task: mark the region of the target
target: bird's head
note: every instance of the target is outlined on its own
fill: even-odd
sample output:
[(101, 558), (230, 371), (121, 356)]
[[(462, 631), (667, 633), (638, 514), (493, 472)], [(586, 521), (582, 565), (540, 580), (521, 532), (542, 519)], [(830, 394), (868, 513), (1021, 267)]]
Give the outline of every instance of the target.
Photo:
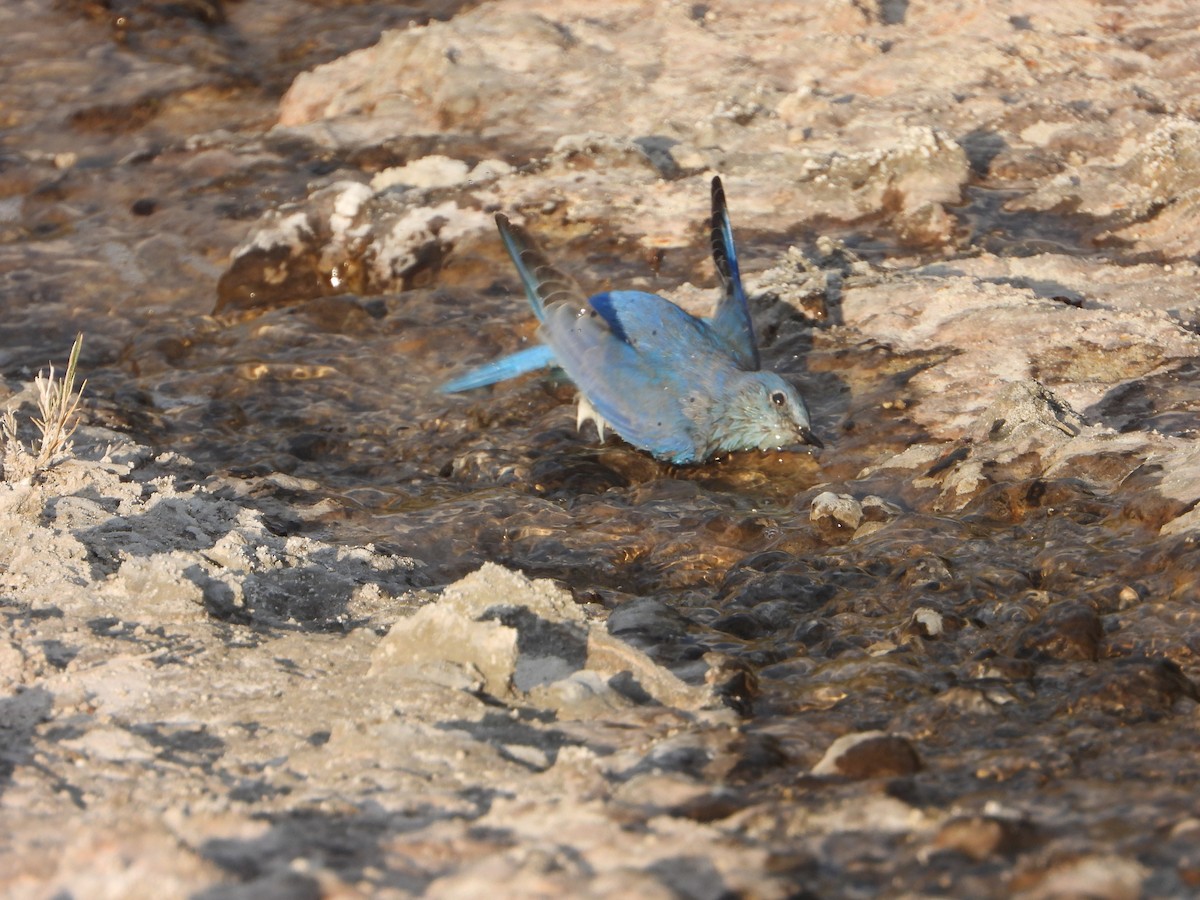
[(776, 373), (767, 371), (746, 372), (723, 417), (729, 423), (725, 433), (720, 440), (722, 450), (756, 450), (799, 449), (801, 444), (823, 448), (823, 443), (812, 433), (809, 413), (804, 401), (795, 388)]

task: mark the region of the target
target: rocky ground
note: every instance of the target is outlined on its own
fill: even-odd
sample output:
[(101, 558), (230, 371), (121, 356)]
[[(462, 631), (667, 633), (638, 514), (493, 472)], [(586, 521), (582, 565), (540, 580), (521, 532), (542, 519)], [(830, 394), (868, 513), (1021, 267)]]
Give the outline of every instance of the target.
[[(981, 2), (481, 2), (402, 11), (369, 3), (100, 3), (10, 4), (0, 208), (3, 393), (27, 421), (32, 373), (83, 329), (89, 401), (73, 453), (34, 476), (0, 481), (0, 884), (11, 897), (795, 896), (1176, 897), (1200, 890), (1198, 553), (1200, 325), (1200, 12), (1183, 0), (1142, 4)], [(643, 287), (704, 311), (715, 280), (706, 253), (707, 184), (723, 176), (766, 359), (795, 378), (810, 399), (826, 453), (673, 470), (613, 443), (595, 449), (569, 428), (569, 390), (530, 382), (456, 399), (433, 392), (449, 373), (515, 347), (531, 332), (491, 221), (498, 209), (525, 223), (585, 285)]]

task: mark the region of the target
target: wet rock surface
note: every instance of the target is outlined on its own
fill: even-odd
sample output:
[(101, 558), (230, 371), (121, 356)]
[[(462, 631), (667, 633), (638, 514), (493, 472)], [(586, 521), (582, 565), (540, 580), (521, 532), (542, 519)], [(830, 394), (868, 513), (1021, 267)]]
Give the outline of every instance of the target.
[[(1188, 896), (1200, 882), (1195, 801), (1200, 641), (1197, 193), (1200, 189), (1199, 16), (1184, 0), (1127, 8), (1073, 2), (1034, 10), (1007, 3), (459, 3), (13, 3), (0, 9), (6, 36), (0, 153), (0, 398), (29, 418), (32, 375), (83, 330), (88, 407), (74, 456), (30, 480), (0, 484), (0, 866), (2, 893), (12, 897), (469, 896)], [(717, 291), (706, 247), (707, 181), (717, 172), (725, 182), (764, 359), (802, 388), (827, 449), (821, 454), (739, 454), (704, 466), (675, 468), (574, 426), (573, 389), (545, 373), (452, 398), (435, 390), (452, 373), (527, 344), (535, 325), (491, 223), (497, 210), (526, 225), (584, 288), (639, 287), (706, 313)]]

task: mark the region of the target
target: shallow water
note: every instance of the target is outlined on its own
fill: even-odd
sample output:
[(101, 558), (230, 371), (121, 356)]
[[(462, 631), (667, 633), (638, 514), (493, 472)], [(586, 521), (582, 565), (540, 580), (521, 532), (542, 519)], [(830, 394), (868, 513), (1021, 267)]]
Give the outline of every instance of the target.
[[(1018, 507), (1001, 523), (979, 511), (985, 495), (958, 517), (928, 520), (935, 495), (889, 475), (857, 482), (901, 511), (882, 531), (848, 549), (806, 521), (814, 486), (854, 480), (866, 465), (924, 436), (905, 413), (905, 382), (927, 362), (863, 343), (842, 328), (783, 306), (758, 308), (766, 363), (794, 376), (812, 406), (815, 428), (831, 449), (814, 455), (745, 453), (704, 466), (675, 468), (573, 426), (573, 389), (540, 374), (463, 395), (443, 396), (435, 387), (450, 373), (514, 348), (532, 332), (531, 318), (499, 246), (484, 260), (452, 261), (404, 293), (376, 296), (337, 295), (327, 284), (285, 306), (212, 317), (225, 256), (261, 211), (303, 196), (308, 181), (435, 150), (426, 140), (381, 151), (379, 159), (306, 159), (307, 148), (258, 137), (289, 74), (371, 39), (397, 16), (380, 5), (295, 6), (271, 3), (254, 32), (241, 5), (225, 9), (244, 45), (232, 62), (228, 34), (188, 17), (131, 4), (140, 27), (118, 26), (86, 4), (27, 15), (11, 66), (45, 80), (60, 64), (44, 62), (45, 42), (84, 41), (94, 48), (92, 66), (58, 82), (56, 99), (27, 89), (24, 117), (5, 137), (10, 204), (3, 249), (6, 372), (20, 375), (61, 354), (76, 330), (87, 335), (83, 359), (100, 415), (210, 470), (265, 481), (259, 490), (314, 512), (281, 526), (396, 546), (427, 563), (435, 582), (446, 583), (489, 559), (558, 580), (616, 606), (627, 595), (651, 596), (698, 613), (714, 645), (729, 645), (758, 662), (814, 654), (813, 623), (856, 621), (852, 643), (863, 646), (895, 635), (926, 594), (970, 621), (981, 577), (998, 579), (1007, 592), (1044, 589), (1030, 550), (1046, 540), (1026, 533), (1044, 506)], [(978, 188), (964, 208), (957, 246), (925, 255), (926, 262), (989, 251), (1025, 255), (1032, 239), (1086, 254), (1086, 234), (1062, 220), (1004, 213), (1005, 193)], [(632, 260), (594, 242), (555, 248), (561, 265), (669, 290), (699, 263), (705, 248)], [(826, 600), (801, 615), (785, 606), (762, 620), (752, 609), (728, 624), (742, 604), (729, 579), (749, 579), (764, 555), (787, 561)], [(1107, 580), (1114, 588), (1156, 575), (1131, 561), (1114, 575), (1109, 542), (1126, 543), (1134, 560), (1156, 544), (1143, 529), (1078, 529), (1059, 554), (1077, 558), (1079, 581)], [(189, 73), (181, 88), (165, 91), (145, 123), (112, 100), (181, 62)], [(870, 260), (910, 254), (881, 225), (861, 224), (829, 233)], [(746, 268), (753, 273), (798, 237), (746, 233)], [(320, 42), (292, 44), (269, 24), (299, 13)], [(955, 574), (911, 587), (913, 560), (932, 559)], [(219, 123), (229, 131), (204, 137), (199, 152), (191, 133)], [(1095, 521), (1122, 521), (1119, 500), (1105, 498), (1111, 509)], [(322, 23), (337, 15), (337, 43)], [(780, 577), (771, 563), (756, 578)], [(73, 166), (48, 155), (74, 153)], [(454, 3), (428, 9), (446, 15)]]
[[(262, 212), (306, 195), (309, 182), (447, 149), (422, 141), (380, 149), (378, 157), (310, 158), (311, 149), (262, 136), (291, 74), (371, 41), (406, 15), (385, 4), (269, 2), (224, 6), (235, 30), (174, 14), (175, 6), (130, 3), (118, 27), (110, 3), (10, 4), (6, 84), (20, 83), (0, 146), (0, 289), (6, 322), (0, 360), (5, 376), (26, 378), (49, 358), (60, 360), (79, 330), (94, 416), (196, 461), (199, 469), (240, 478), (279, 518), (280, 529), (393, 547), (426, 563), (433, 584), (446, 584), (489, 560), (556, 580), (613, 612), (613, 628), (689, 678), (704, 653), (722, 652), (758, 680), (733, 698), (761, 737), (819, 748), (844, 730), (878, 728), (915, 734), (941, 753), (939, 777), (919, 776), (903, 788), (928, 804), (1057, 789), (1055, 764), (1081, 780), (1143, 776), (1165, 816), (1187, 812), (1190, 801), (1163, 788), (1195, 783), (1168, 724), (1172, 705), (1195, 690), (1165, 659), (1194, 666), (1200, 647), (1193, 541), (1156, 536), (1171, 504), (1149, 500), (1137, 473), (1109, 493), (1072, 478), (1034, 479), (1016, 462), (958, 513), (941, 509), (939, 484), (896, 469), (859, 476), (866, 467), (926, 436), (910, 415), (906, 382), (931, 360), (866, 343), (833, 321), (764, 303), (764, 358), (800, 384), (828, 450), (814, 454), (744, 453), (697, 468), (664, 465), (612, 439), (575, 433), (573, 389), (541, 374), (455, 397), (435, 389), (451, 373), (517, 347), (533, 327), (498, 241), (485, 258), (450, 262), (399, 294), (355, 296), (320, 287), (292, 304), (212, 317), (228, 255)], [(1067, 220), (1006, 214), (1002, 194), (981, 186), (962, 210), (957, 245), (933, 252), (905, 247), (881, 225), (830, 226), (830, 234), (873, 262), (900, 255), (916, 265), (978, 254), (1095, 253), (1089, 227)], [(670, 290), (702, 259), (704, 245), (651, 260), (576, 242), (556, 249), (562, 266)], [(1184, 435), (1195, 433), (1194, 366), (1109, 398), (1106, 411)], [(850, 531), (809, 522), (812, 498), (854, 481), (853, 494), (881, 497), (880, 530), (850, 542)], [(806, 789), (791, 766), (766, 762), (740, 776), (755, 795)], [(751, 272), (808, 235), (742, 234)], [(1110, 842), (1152, 856), (1154, 843), (1112, 809)], [(1164, 778), (1135, 775), (1129, 767), (1147, 741), (1164, 747)], [(934, 889), (939, 875), (911, 861), (906, 884)], [(1149, 724), (1134, 734), (1109, 731), (1110, 719)], [(463, 3), (425, 3), (423, 15), (448, 15)], [(500, 154), (519, 162), (543, 149), (513, 147)], [(948, 465), (972, 451), (947, 446)], [(77, 44), (87, 64), (66, 64)], [(164, 84), (150, 104), (144, 83)]]
[[(230, 78), (230, 52), (196, 63), (193, 43), (219, 49), (231, 40), (195, 10), (189, 16), (132, 3), (120, 15), (83, 3), (45, 10), (27, 3), (10, 68), (27, 73), (26, 107), (4, 138), (9, 203), (2, 257), (6, 314), (5, 371), (16, 376), (62, 354), (76, 330), (86, 334), (83, 364), (104, 413), (161, 446), (176, 448), (207, 466), (245, 476), (279, 472), (312, 481), (307, 498), (334, 497), (339, 508), (320, 525), (346, 537), (425, 542), (416, 554), (450, 578), (494, 555), (541, 573), (568, 577), (572, 537), (589, 547), (611, 534), (622, 572), (612, 586), (648, 591), (672, 541), (727, 544), (730, 550), (694, 567), (698, 584), (718, 582), (733, 558), (784, 544), (809, 485), (854, 478), (867, 463), (922, 437), (902, 408), (905, 380), (924, 362), (856, 342), (853, 335), (795, 313), (760, 308), (767, 364), (797, 377), (831, 451), (815, 455), (741, 454), (708, 466), (678, 469), (658, 463), (620, 444), (573, 433), (572, 389), (540, 375), (452, 397), (434, 389), (449, 373), (511, 349), (532, 332), (532, 321), (498, 245), (489, 259), (433, 272), (434, 283), (388, 296), (321, 295), (267, 311), (210, 318), (226, 254), (261, 211), (302, 195), (311, 177), (380, 161), (303, 158), (305, 149), (257, 139), (289, 74), (371, 39), (396, 19), (383, 5), (308, 5), (302, 27), (271, 32), (268, 25), (298, 11), (283, 2), (258, 6), (260, 33), (246, 31), (249, 18), (239, 4), (224, 9), (250, 47), (239, 47), (237, 70), (263, 73), (253, 83), (230, 86), (220, 102), (194, 105), (186, 90), (168, 91), (146, 124), (115, 111), (113, 100), (164, 67), (183, 62), (207, 89)], [(996, 202), (980, 200), (965, 207), (961, 244), (926, 260), (971, 256), (982, 247), (1020, 255), (1030, 236)], [(601, 270), (670, 289), (703, 257), (698, 248), (656, 261), (605, 256)], [(45, 44), (81, 41), (94, 48), (90, 68), (57, 83), (58, 98), (44, 80), (62, 64), (46, 62)], [(870, 258), (882, 259), (899, 246), (863, 225), (833, 233)], [(1042, 216), (1036, 236), (1082, 253), (1081, 235)], [(768, 235), (743, 235), (750, 271), (784, 246)], [(597, 249), (573, 245), (556, 250), (562, 266), (595, 269)], [(907, 486), (875, 480), (870, 488), (919, 510), (922, 502)], [(231, 131), (198, 153), (190, 134), (219, 122)], [(539, 538), (532, 523), (547, 515), (572, 528), (548, 527), (562, 550)], [(51, 153), (72, 153), (74, 164), (58, 168)], [(299, 30), (309, 37), (294, 48), (282, 37)], [(340, 43), (322, 24), (336, 14)], [(261, 160), (247, 167), (242, 152)], [(445, 15), (453, 3), (428, 10)]]

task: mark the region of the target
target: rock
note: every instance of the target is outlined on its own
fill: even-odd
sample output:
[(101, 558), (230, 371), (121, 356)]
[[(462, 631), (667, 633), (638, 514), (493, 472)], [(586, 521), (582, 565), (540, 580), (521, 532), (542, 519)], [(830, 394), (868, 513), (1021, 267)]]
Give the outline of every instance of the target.
[(1025, 886), (1015, 895), (1027, 900), (1065, 900), (1065, 898), (1085, 896), (1099, 900), (1135, 900), (1143, 895), (1143, 885), (1150, 872), (1137, 861), (1114, 855), (1087, 855), (1061, 860), (1046, 871), (1031, 885)]
[(811, 502), (810, 518), (815, 523), (832, 532), (844, 529), (851, 533), (857, 529), (863, 520), (863, 511), (862, 504), (852, 496), (825, 491), (816, 495)]
[[(846, 321), (874, 339), (905, 351), (940, 346), (973, 348), (970, 353), (955, 352), (911, 378), (907, 387), (920, 399), (912, 411), (914, 418), (942, 440), (993, 428), (998, 420), (1027, 423), (1048, 436), (1078, 428), (1067, 409), (1087, 409), (1120, 381), (1145, 375), (1171, 360), (1192, 355), (1197, 339), (1164, 312), (1134, 304), (1081, 309), (1044, 299), (1035, 292), (987, 278), (952, 276), (941, 279), (932, 292), (915, 289), (914, 284), (889, 279), (846, 291), (841, 306)], [(985, 413), (991, 405), (1016, 403), (1025, 411)], [(1027, 386), (1000, 400), (1013, 383)], [(1055, 401), (1048, 406), (1044, 389), (1049, 389)], [(1028, 386), (1033, 379), (1040, 387)]]
[(412, 161), (404, 165), (384, 169), (373, 177), (370, 186), (376, 193), (389, 189), (424, 189), (450, 187), (465, 183), (472, 184), (481, 181), (491, 181), (512, 171), (512, 167), (500, 160), (485, 160), (472, 168), (466, 162), (439, 154), (435, 154)]
[(8, 694), (15, 693), (16, 689), (25, 679), (25, 673), (26, 658), (18, 645), (7, 640), (0, 640), (0, 690)]
[(1115, 661), (1114, 665), (1101, 669), (1076, 687), (1070, 706), (1075, 711), (1095, 711), (1114, 716), (1124, 722), (1154, 721), (1166, 715), (1180, 702), (1193, 709), (1200, 700), (1200, 689), (1172, 661), (1130, 658)]
[(1200, 210), (1200, 128), (1190, 119), (1170, 117), (1146, 133), (1132, 136), (1121, 149), (1122, 160), (1090, 160), (1077, 170), (1064, 173), (1020, 202), (1020, 208), (1045, 209), (1061, 204), (1070, 204), (1081, 212), (1115, 221), (1109, 237), (1131, 243), (1140, 252), (1152, 246), (1179, 257), (1194, 254), (1200, 246), (1188, 236)]
[(534, 581), (489, 563), (475, 573), (448, 587), (439, 599), (393, 625), (373, 656), (371, 674), (377, 677), (391, 667), (415, 667), (448, 662), (480, 675), (485, 689), (499, 699), (547, 705), (565, 716), (580, 716), (595, 708), (615, 708), (649, 699), (671, 706), (697, 709), (715, 701), (709, 688), (693, 688), (650, 660), (644, 653), (609, 634), (603, 626), (590, 624), (569, 594), (545, 580)]
[(1091, 606), (1071, 601), (1062, 601), (1047, 608), (1038, 619), (1019, 634), (1014, 655), (1018, 657), (1048, 658), (1060, 660), (1095, 660), (1099, 658), (1104, 634), (1103, 626), (1097, 613)]
[(1079, 434), (1083, 426), (1082, 417), (1035, 380), (1013, 382), (1005, 388), (995, 403), (981, 414), (976, 424), (972, 437), (975, 442), (1011, 442), (1023, 450), (1036, 441), (1053, 445)]
[[(4, 584), (23, 591), (30, 602), (93, 617), (111, 616), (132, 621), (201, 622), (213, 617), (263, 623), (302, 622), (327, 626), (339, 621), (366, 577), (394, 599), (422, 582), (416, 561), (363, 550), (334, 550), (308, 538), (281, 538), (271, 533), (262, 515), (195, 487), (179, 491), (167, 484), (117, 477), (108, 463), (78, 462), (55, 470), (49, 483), (21, 490), (25, 509), (50, 511), (45, 524), (22, 526), (22, 539), (6, 547), (0, 559), (5, 565)], [(86, 582), (96, 578), (97, 588), (84, 594), (67, 586)], [(15, 489), (0, 483), (0, 499)]]
[[(951, 136), (928, 125), (873, 124), (871, 149), (861, 151), (833, 139), (819, 146), (792, 138), (807, 127), (803, 106), (812, 92), (787, 95), (763, 88), (781, 59), (782, 44), (766, 48), (758, 41), (748, 56), (738, 33), (703, 27), (682, 7), (667, 8), (642, 0), (633, 9), (575, 12), (525, 0), (501, 11), (484, 6), (446, 22), (385, 34), (379, 43), (297, 77), (280, 104), (280, 130), (335, 142), (382, 143), (399, 135), (464, 132), (485, 133), (493, 142), (541, 145), (543, 154), (577, 168), (595, 165), (597, 149), (611, 163), (614, 154), (671, 179), (719, 165), (722, 158), (710, 148), (736, 139), (753, 158), (746, 160), (774, 185), (766, 193), (755, 184), (740, 190), (745, 208), (763, 210), (780, 205), (780, 190), (793, 197), (786, 205), (849, 221), (880, 210), (897, 217), (903, 232), (917, 244), (942, 243), (951, 236), (953, 222), (943, 205), (957, 202), (970, 173), (966, 154)], [(814, 29), (810, 16), (774, 10), (772, 20), (778, 40), (802, 39)], [(587, 95), (591, 101), (586, 134), (563, 133), (563, 124), (579, 119), (574, 97)], [(569, 94), (546, 93), (543, 85), (560, 81), (572, 83)], [(827, 56), (857, 55), (849, 46), (824, 44)], [(698, 92), (711, 101), (708, 110), (694, 106)], [(662, 223), (675, 210), (647, 211)], [(719, 80), (711, 74), (725, 62), (731, 67)], [(839, 67), (831, 59), (812, 72)], [(656, 224), (651, 233), (671, 233)], [(369, 119), (355, 113), (372, 109)]]
[(1153, 493), (1175, 503), (1169, 507), (1170, 513), (1160, 530), (1163, 535), (1184, 534), (1194, 531), (1200, 524), (1200, 512), (1195, 507), (1200, 495), (1195, 477), (1200, 470), (1200, 449), (1188, 443), (1164, 443), (1159, 443), (1150, 459), (1161, 468), (1161, 476), (1155, 479), (1157, 483)]
[(906, 738), (880, 731), (871, 731), (843, 735), (831, 744), (822, 758), (811, 770), (814, 775), (838, 775), (854, 780), (860, 780), (879, 777), (894, 777), (910, 775), (920, 770), (922, 765), (916, 750)]
[[(218, 284), (217, 314), (287, 305), (313, 298), (351, 293), (374, 294), (409, 289), (438, 269), (452, 249), (494, 231), (491, 219), (478, 210), (464, 209), (452, 200), (423, 206), (424, 193), (414, 199), (392, 193), (389, 188), (405, 177), (415, 181), (456, 183), (469, 180), (463, 162), (449, 160), (412, 166), (380, 180), (376, 189), (357, 182), (338, 182), (315, 191), (306, 202), (271, 210), (247, 240), (233, 252), (230, 265)], [(481, 179), (495, 179), (501, 170), (480, 165), (473, 172)]]
[(538, 686), (558, 680), (585, 665), (588, 628), (581, 612), (570, 596), (546, 581), (530, 582), (518, 574), (491, 564), (446, 589), (439, 601), (421, 608), (414, 615), (393, 625), (373, 657), (372, 672), (391, 665), (446, 661), (474, 666), (483, 676), (487, 689), (500, 698), (525, 693)]
[(1027, 820), (992, 815), (957, 816), (943, 825), (934, 837), (929, 847), (930, 852), (957, 852), (978, 863), (995, 856), (1011, 856), (1037, 845), (1039, 831)]
[(965, 626), (962, 618), (956, 614), (927, 606), (923, 606), (915, 610), (904, 630), (930, 640), (935, 640), (950, 637)]

